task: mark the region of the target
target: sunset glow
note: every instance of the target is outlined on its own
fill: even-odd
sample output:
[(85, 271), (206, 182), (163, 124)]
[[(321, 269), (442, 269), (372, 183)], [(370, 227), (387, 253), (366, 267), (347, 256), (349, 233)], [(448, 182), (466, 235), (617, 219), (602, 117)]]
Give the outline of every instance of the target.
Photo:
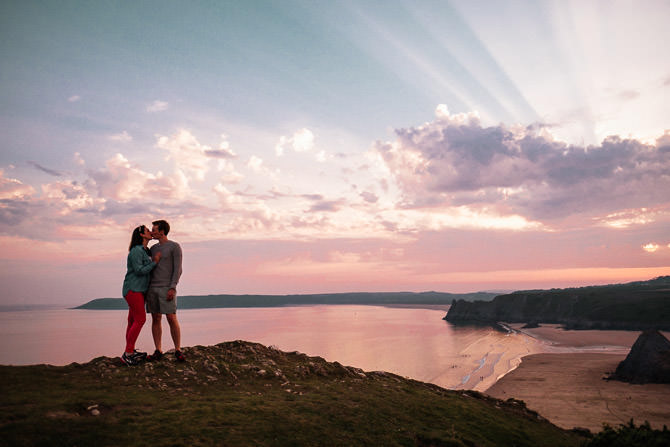
[(0, 186), (0, 305), (24, 303), (78, 304), (97, 297), (120, 297), (128, 241), (133, 227), (164, 217), (173, 227), (170, 238), (182, 243), (185, 264), (179, 294), (242, 293), (318, 293), (364, 291), (426, 291), (462, 292), (574, 286), (643, 280), (670, 273), (670, 63), (664, 43), (670, 41), (669, 2), (540, 2), (394, 1), (389, 3), (291, 0), (168, 4), (153, 1), (117, 5), (100, 2), (5, 2), (0, 8), (0, 52), (2, 56)]

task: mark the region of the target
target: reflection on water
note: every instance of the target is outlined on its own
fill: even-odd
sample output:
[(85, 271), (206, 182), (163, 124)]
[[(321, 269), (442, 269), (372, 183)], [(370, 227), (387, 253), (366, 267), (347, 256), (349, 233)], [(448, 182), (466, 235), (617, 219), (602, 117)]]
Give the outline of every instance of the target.
[[(551, 347), (536, 339), (517, 332), (509, 333), (484, 326), (455, 326), (443, 320), (444, 310), (363, 306), (322, 306), (239, 309), (194, 309), (179, 311), (183, 346), (208, 345), (240, 339), (274, 346), (285, 351), (298, 351), (367, 370), (382, 370), (449, 388), (467, 388), (485, 390), (501, 376), (518, 365), (521, 357), (531, 353), (552, 351)], [(15, 365), (45, 363), (63, 365), (72, 362), (86, 362), (98, 356), (117, 356), (123, 351), (126, 311), (46, 310), (44, 311), (0, 312), (0, 357), (2, 363)], [(138, 350), (153, 351), (149, 319), (138, 340)], [(164, 322), (163, 348), (172, 348), (166, 321)]]

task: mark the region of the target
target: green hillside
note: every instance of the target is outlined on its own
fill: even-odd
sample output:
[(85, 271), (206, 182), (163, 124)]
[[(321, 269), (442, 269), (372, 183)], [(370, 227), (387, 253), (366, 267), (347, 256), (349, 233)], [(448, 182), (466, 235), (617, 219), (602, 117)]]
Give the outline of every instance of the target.
[(187, 363), (178, 363), (168, 354), (162, 361), (131, 367), (122, 366), (118, 359), (102, 357), (82, 365), (54, 366), (0, 366), (0, 445), (16, 446), (243, 446), (553, 446), (578, 446), (583, 439), (577, 433), (560, 429), (515, 400), (501, 401), (473, 391), (451, 391), (384, 372), (368, 372), (297, 353), (286, 353), (254, 343), (238, 341), (206, 347), (185, 348)]

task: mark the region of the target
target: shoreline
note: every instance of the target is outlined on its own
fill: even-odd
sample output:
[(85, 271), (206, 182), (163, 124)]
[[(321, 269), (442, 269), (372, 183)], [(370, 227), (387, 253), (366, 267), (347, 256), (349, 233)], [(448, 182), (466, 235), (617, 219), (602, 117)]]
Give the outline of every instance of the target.
[(485, 392), (508, 375), (522, 366), (526, 357), (538, 354), (597, 354), (626, 355), (639, 335), (638, 331), (590, 330), (565, 330), (558, 324), (544, 324), (536, 328), (522, 328), (523, 324), (499, 322), (494, 330), (505, 330), (507, 334), (504, 340), (487, 345), (488, 341), (483, 339), (462, 351), (467, 356), (475, 355), (476, 360), (463, 362), (464, 371), (460, 384), (448, 388), (453, 389), (472, 389), (476, 391)]

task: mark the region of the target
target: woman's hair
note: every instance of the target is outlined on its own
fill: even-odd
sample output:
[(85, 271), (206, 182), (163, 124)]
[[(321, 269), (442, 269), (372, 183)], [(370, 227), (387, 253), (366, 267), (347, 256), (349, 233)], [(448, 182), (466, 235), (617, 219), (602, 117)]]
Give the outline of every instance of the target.
[(129, 252), (134, 246), (139, 245), (143, 245), (143, 242), (142, 233), (144, 233), (146, 227), (144, 225), (138, 226), (140, 227), (135, 228), (132, 234), (130, 243), (129, 248)]

